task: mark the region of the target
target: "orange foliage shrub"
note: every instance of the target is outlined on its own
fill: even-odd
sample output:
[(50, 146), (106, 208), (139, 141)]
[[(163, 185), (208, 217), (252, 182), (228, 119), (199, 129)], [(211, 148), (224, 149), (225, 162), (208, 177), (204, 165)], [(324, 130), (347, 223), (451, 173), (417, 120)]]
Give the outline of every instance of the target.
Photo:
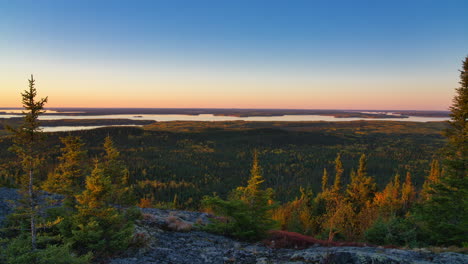
[(154, 207), (152, 205), (152, 200), (148, 198), (141, 198), (140, 201), (137, 206), (141, 208), (150, 208)]

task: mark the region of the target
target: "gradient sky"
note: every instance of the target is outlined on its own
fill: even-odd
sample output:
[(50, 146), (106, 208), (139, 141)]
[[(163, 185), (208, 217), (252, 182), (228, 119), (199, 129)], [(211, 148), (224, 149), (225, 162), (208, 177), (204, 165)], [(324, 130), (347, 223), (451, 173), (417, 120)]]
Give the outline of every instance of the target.
[(20, 92), (27, 87), (27, 79), (32, 72), (36, 78), (39, 96), (49, 96), (49, 107), (159, 107), (353, 109), (412, 109), (447, 110), (458, 84), (460, 63), (468, 53), (468, 1), (437, 0), (373, 1), (279, 1), (267, 0), (205, 1), (201, 0), (141, 1), (52, 0), (16, 1), (0, 0), (0, 107), (20, 107)]

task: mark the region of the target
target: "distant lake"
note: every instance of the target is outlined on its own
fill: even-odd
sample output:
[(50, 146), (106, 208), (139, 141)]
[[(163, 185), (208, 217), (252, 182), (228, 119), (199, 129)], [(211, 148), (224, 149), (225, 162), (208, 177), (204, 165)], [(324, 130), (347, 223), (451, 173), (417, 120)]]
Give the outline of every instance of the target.
[[(190, 115), (164, 114), (142, 114), (138, 115), (120, 114), (114, 115), (45, 115), (40, 117), (40, 120), (76, 119), (124, 119), (139, 120), (170, 121), (329, 121), (333, 122), (365, 120), (371, 121), (375, 120), (388, 121), (426, 122), (435, 121), (445, 121), (449, 120), (449, 117), (428, 117), (410, 116), (407, 118), (337, 118), (333, 116), (313, 115), (294, 115), (272, 116), (257, 116), (245, 117), (223, 116), (216, 116), (212, 114)], [(67, 131), (87, 129), (92, 129), (105, 126), (62, 126), (58, 127), (44, 127), (45, 132)], [(0, 115), (0, 118), (4, 118), (21, 117), (21, 115), (8, 114), (4, 115)]]
[(105, 127), (123, 126), (127, 127), (132, 126), (141, 126), (139, 125), (111, 125), (107, 126), (66, 126), (46, 127), (41, 127), (42, 131), (45, 132), (62, 132), (73, 131), (84, 130), (88, 130)]

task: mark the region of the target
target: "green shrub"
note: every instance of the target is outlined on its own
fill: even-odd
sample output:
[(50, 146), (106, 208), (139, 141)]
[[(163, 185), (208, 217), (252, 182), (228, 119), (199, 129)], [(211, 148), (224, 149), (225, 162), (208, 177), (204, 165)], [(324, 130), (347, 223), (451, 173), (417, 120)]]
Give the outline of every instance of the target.
[(74, 255), (67, 246), (61, 245), (49, 245), (43, 249), (38, 249), (34, 251), (31, 251), (31, 243), (29, 237), (25, 236), (22, 236), (11, 240), (5, 250), (5, 259), (7, 263), (12, 264), (52, 264), (50, 263), (59, 264), (83, 264), (90, 263), (91, 255), (89, 254), (79, 257)]
[(134, 221), (142, 219), (142, 213), (140, 209), (138, 207), (134, 206), (133, 207), (127, 208), (124, 213), (124, 217), (129, 221), (135, 222)]
[(202, 201), (202, 206), (213, 211), (222, 218), (215, 219), (204, 228), (207, 230), (213, 232), (231, 236), (246, 240), (255, 240), (263, 238), (268, 230), (270, 230), (278, 226), (277, 222), (272, 219), (272, 211), (276, 206), (273, 201), (273, 191), (271, 188), (263, 189), (261, 188), (264, 181), (261, 168), (258, 161), (258, 154), (255, 150), (253, 153), (253, 160), (250, 178), (246, 187), (238, 187), (232, 191), (227, 201), (221, 199), (216, 195), (212, 197), (205, 196)]
[(210, 224), (206, 225), (203, 229), (209, 232), (235, 237), (244, 240), (257, 240), (263, 238), (266, 234), (267, 231), (276, 227), (276, 222), (266, 215), (262, 214), (262, 210), (257, 211), (250, 208), (248, 204), (240, 200), (231, 200), (225, 201), (216, 196), (212, 197), (206, 196), (202, 201), (203, 207), (212, 209), (219, 217), (212, 219)]
[(383, 245), (387, 245), (404, 246), (415, 247), (423, 245), (421, 238), (420, 240), (421, 233), (418, 227), (408, 219), (395, 217), (385, 221), (382, 219), (378, 219), (365, 233), (365, 237), (366, 241), (374, 244)]
[(65, 241), (71, 244), (73, 249), (74, 249), (81, 254), (86, 254), (87, 252), (91, 252), (98, 258), (105, 257), (117, 252), (127, 249), (131, 239), (133, 231), (133, 224), (125, 219), (118, 211), (112, 208), (105, 209), (97, 209), (94, 211), (88, 211), (84, 214), (83, 210), (73, 217), (71, 225), (71, 236), (65, 238)]

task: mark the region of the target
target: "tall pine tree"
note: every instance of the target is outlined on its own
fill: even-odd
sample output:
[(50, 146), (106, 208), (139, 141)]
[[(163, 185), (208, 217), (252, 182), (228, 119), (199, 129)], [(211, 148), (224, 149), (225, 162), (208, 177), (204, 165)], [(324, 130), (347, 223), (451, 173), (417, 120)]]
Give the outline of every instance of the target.
[(34, 173), (41, 160), (41, 151), (39, 144), (43, 139), (39, 121), (39, 116), (44, 113), (44, 106), (47, 101), (47, 97), (38, 100), (36, 99), (37, 93), (35, 86), (35, 81), (32, 74), (29, 80), (29, 88), (22, 93), (22, 104), (24, 109), (23, 114), (24, 116), (22, 125), (16, 129), (11, 129), (14, 134), (14, 144), (11, 149), (13, 151), (19, 156), (24, 170), (27, 174), (27, 181), (21, 183), (25, 190), (26, 189), (29, 202), (29, 211), (31, 234), (31, 241), (32, 249), (36, 250), (36, 225), (37, 203), (34, 191)]
[(445, 152), (444, 171), (438, 182), (430, 183), (431, 190), (429, 199), (423, 204), (417, 215), (421, 221), (425, 224), (426, 230), (432, 241), (432, 243), (446, 245), (460, 245), (467, 241), (468, 219), (468, 55), (463, 62), (462, 69), (460, 72), (460, 87), (456, 89), (456, 94), (453, 100), (453, 104), (450, 108), (451, 112), (450, 116), (449, 127), (445, 132), (448, 142)]

